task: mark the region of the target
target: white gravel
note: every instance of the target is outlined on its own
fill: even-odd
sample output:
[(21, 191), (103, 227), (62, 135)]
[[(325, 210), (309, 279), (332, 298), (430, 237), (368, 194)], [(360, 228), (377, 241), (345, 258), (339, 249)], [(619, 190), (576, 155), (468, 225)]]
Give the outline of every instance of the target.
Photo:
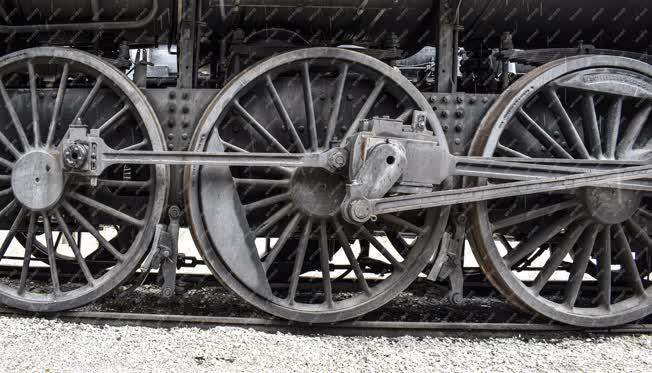
[(314, 371), (332, 372), (459, 371), (542, 371), (611, 371), (648, 372), (652, 366), (652, 336), (634, 336), (610, 338), (580, 339), (573, 338), (540, 340), (506, 339), (420, 338), (405, 337), (393, 339), (272, 334), (243, 329), (222, 327), (205, 330), (192, 328), (162, 329), (139, 327), (104, 327), (56, 321), (0, 317), (0, 371), (77, 372), (155, 371), (159, 372), (202, 371), (267, 372)]

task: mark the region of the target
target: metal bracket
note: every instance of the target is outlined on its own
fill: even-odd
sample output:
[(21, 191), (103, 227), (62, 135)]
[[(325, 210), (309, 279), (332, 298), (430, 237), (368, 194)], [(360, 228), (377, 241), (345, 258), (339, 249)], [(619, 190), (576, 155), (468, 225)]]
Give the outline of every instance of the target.
[(450, 288), (448, 295), (449, 301), (453, 304), (459, 304), (463, 298), (463, 283), (464, 279), (463, 272), (463, 261), (465, 238), (465, 224), (466, 220), (463, 213), (459, 213), (455, 219), (454, 230), (453, 234), (446, 232), (441, 242), (440, 249), (433, 266), (427, 277), (430, 281), (444, 280), (448, 280)]

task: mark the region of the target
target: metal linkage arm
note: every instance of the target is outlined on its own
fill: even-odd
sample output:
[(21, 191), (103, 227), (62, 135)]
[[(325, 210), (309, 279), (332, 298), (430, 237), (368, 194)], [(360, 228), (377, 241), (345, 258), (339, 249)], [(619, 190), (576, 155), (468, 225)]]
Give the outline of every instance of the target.
[[(572, 189), (606, 183), (610, 183), (643, 178), (652, 177), (652, 164), (641, 166), (631, 166), (623, 169), (619, 169), (580, 174), (528, 181), (515, 182), (454, 190), (441, 191), (435, 192), (384, 198), (366, 200), (369, 218), (375, 215), (442, 206), (489, 200), (493, 199)], [(367, 221), (359, 215), (355, 217), (357, 221)]]
[(122, 164), (144, 165), (159, 164), (185, 166), (227, 166), (272, 167), (292, 167), (329, 168), (328, 161), (329, 154), (324, 153), (320, 154), (264, 153), (244, 153), (224, 152), (204, 153), (181, 151), (120, 151), (108, 150), (102, 154), (103, 165)]

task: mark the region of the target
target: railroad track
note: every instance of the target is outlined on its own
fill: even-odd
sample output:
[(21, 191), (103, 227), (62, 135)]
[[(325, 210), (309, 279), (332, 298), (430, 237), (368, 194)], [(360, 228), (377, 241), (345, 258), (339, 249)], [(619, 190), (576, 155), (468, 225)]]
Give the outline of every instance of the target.
[(43, 318), (62, 321), (95, 325), (126, 326), (139, 326), (163, 328), (184, 327), (208, 328), (221, 327), (236, 327), (274, 333), (278, 332), (305, 335), (320, 335), (378, 337), (399, 337), (403, 336), (424, 337), (461, 337), (484, 338), (526, 336), (548, 337), (598, 335), (606, 336), (652, 334), (652, 324), (631, 324), (611, 328), (589, 329), (556, 324), (516, 323), (475, 323), (453, 322), (413, 322), (391, 321), (355, 321), (327, 324), (312, 324), (292, 322), (286, 320), (244, 317), (229, 317), (146, 313), (130, 313), (91, 311), (74, 311), (51, 314), (34, 315), (7, 309), (1, 309), (0, 316), (10, 317)]

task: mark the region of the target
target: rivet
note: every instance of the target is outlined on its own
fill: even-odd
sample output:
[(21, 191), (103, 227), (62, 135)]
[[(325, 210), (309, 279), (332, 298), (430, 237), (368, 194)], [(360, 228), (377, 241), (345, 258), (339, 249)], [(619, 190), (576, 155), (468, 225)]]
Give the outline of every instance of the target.
[(458, 96), (456, 100), (456, 101), (458, 104), (462, 104), (464, 102), (463, 98), (464, 97)]
[(174, 145), (173, 143), (169, 143), (168, 145), (168, 149), (172, 150), (173, 148), (174, 150)]
[(188, 100), (189, 98), (189, 93), (187, 92), (183, 92), (182, 95), (182, 99), (184, 100)]
[(454, 142), (456, 145), (460, 145), (461, 144), (461, 140), (460, 138), (456, 138), (455, 137)]
[(182, 112), (185, 114), (189, 113), (190, 110), (188, 106), (183, 106), (182, 108)]
[(170, 91), (169, 94), (169, 99), (175, 99), (176, 97), (176, 92), (174, 91)]
[(176, 105), (174, 104), (170, 104), (168, 107), (169, 112), (172, 113), (176, 112)]
[(167, 138), (171, 140), (175, 137), (173, 133), (169, 133), (167, 137), (169, 137)]
[(188, 139), (188, 135), (187, 133), (183, 133), (181, 137), (182, 137), (183, 140), (187, 140)]
[(182, 122), (182, 126), (185, 128), (189, 127), (190, 126), (190, 122), (189, 120), (185, 120)]

